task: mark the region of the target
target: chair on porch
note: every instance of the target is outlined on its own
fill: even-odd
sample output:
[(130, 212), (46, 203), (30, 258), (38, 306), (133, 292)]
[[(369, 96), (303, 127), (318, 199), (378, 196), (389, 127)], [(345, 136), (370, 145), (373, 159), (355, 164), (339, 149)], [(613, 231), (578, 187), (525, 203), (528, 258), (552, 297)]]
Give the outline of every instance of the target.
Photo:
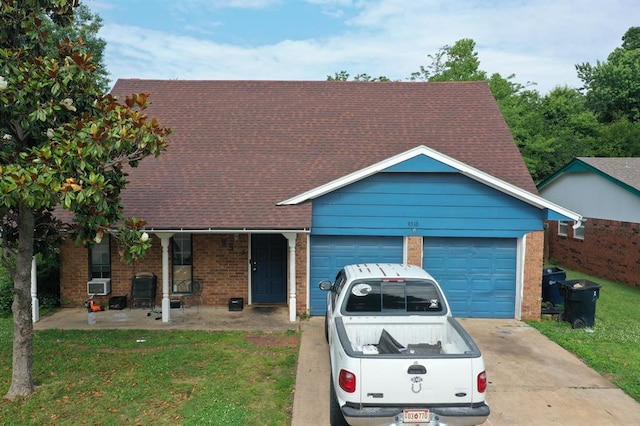
[(196, 306), (197, 312), (199, 312), (199, 307), (202, 303), (202, 280), (198, 279), (187, 279), (179, 282), (173, 286), (173, 291), (170, 296), (170, 302), (174, 302), (179, 305), (180, 309), (184, 312), (184, 308), (187, 307)]
[(131, 295), (131, 303), (130, 308), (133, 308), (146, 305), (153, 311), (155, 308), (155, 303), (157, 284), (157, 276), (151, 272), (139, 272), (132, 278)]

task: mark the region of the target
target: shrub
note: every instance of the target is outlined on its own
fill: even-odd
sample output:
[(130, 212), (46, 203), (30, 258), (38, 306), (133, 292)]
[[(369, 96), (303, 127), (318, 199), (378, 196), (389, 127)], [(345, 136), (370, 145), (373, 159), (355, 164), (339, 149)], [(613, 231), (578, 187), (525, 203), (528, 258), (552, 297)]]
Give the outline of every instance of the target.
[(11, 307), (13, 300), (13, 295), (12, 291), (13, 287), (13, 282), (10, 277), (8, 273), (4, 268), (0, 266), (0, 317), (4, 317), (12, 315)]
[[(38, 294), (39, 304), (41, 308), (50, 309), (60, 306), (59, 277), (59, 260), (57, 254), (53, 253), (47, 256), (37, 255), (37, 272)], [(0, 266), (0, 317), (12, 316), (12, 312), (11, 308), (13, 300), (13, 281), (4, 267)]]
[(45, 255), (37, 255), (37, 271), (38, 295), (40, 307), (48, 308), (52, 308), (60, 306), (60, 300), (59, 261), (59, 256), (57, 252), (52, 252)]

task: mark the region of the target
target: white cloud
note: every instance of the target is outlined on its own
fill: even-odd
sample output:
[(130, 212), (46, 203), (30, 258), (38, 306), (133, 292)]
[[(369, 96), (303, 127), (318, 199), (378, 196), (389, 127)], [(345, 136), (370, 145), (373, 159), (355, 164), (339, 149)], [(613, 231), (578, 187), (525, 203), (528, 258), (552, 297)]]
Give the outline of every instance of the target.
[[(105, 22), (101, 35), (107, 42), (107, 64), (113, 78), (248, 79), (263, 79), (322, 80), (337, 71), (346, 70), (352, 75), (363, 73), (403, 80), (422, 65), (429, 65), (427, 55), (436, 53), (443, 45), (452, 45), (461, 38), (471, 38), (475, 41), (482, 69), (490, 73), (498, 72), (505, 77), (515, 73), (517, 82), (537, 81), (539, 90), (544, 93), (557, 85), (580, 86), (573, 66), (578, 63), (605, 60), (608, 53), (621, 44), (621, 37), (640, 15), (640, 4), (634, 0), (611, 0), (607, 2), (596, 0), (534, 0), (511, 2), (464, 0), (453, 2), (445, 0), (412, 1), (396, 0), (365, 1), (333, 0), (306, 0), (311, 3), (330, 8), (335, 12), (348, 9), (347, 31), (322, 39), (284, 39), (279, 42), (252, 47), (220, 43), (215, 41)], [(211, 6), (244, 7), (267, 7), (275, 0), (230, 0), (207, 3)], [(179, 3), (184, 7), (203, 2), (190, 0)], [(205, 30), (198, 37), (210, 36)]]

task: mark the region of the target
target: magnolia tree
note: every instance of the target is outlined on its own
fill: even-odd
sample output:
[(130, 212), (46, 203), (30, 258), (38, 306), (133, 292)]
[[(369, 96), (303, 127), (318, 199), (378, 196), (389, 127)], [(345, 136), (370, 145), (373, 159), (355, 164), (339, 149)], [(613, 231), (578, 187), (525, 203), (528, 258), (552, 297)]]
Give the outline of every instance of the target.
[[(80, 5), (78, 0), (0, 0), (0, 238), (3, 264), (14, 281), (13, 319), (14, 325), (12, 382), (5, 398), (12, 399), (32, 393), (34, 389), (32, 372), (33, 350), (33, 329), (30, 292), (32, 256), (63, 231), (88, 247), (110, 231), (119, 241), (120, 254), (126, 262), (140, 257), (150, 244), (142, 219), (124, 217), (120, 195), (126, 184), (127, 168), (137, 166), (139, 161), (148, 156), (158, 156), (165, 148), (169, 130), (144, 114), (148, 94), (138, 94), (119, 100), (100, 91), (97, 81), (101, 71), (81, 39), (51, 39), (70, 32), (47, 30), (72, 25), (74, 9)], [(69, 217), (65, 224), (60, 219)]]

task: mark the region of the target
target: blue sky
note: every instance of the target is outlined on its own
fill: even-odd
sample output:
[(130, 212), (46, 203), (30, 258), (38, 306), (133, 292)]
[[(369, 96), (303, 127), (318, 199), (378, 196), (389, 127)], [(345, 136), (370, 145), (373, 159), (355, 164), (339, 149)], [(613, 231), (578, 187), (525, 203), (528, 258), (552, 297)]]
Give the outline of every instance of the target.
[(581, 86), (575, 71), (575, 64), (606, 60), (608, 54), (621, 44), (621, 38), (630, 26), (640, 26), (640, 0), (291, 0), (83, 0), (89, 7), (104, 19), (100, 36), (107, 41), (106, 65), (114, 82), (117, 78), (202, 79), (325, 80), (327, 76), (346, 69), (352, 76), (361, 73), (404, 81), (414, 72), (431, 63), (429, 56), (463, 38), (475, 40), (482, 69), (490, 74), (496, 72), (505, 77), (515, 73), (515, 81), (524, 84), (531, 81), (542, 94), (558, 85)]

